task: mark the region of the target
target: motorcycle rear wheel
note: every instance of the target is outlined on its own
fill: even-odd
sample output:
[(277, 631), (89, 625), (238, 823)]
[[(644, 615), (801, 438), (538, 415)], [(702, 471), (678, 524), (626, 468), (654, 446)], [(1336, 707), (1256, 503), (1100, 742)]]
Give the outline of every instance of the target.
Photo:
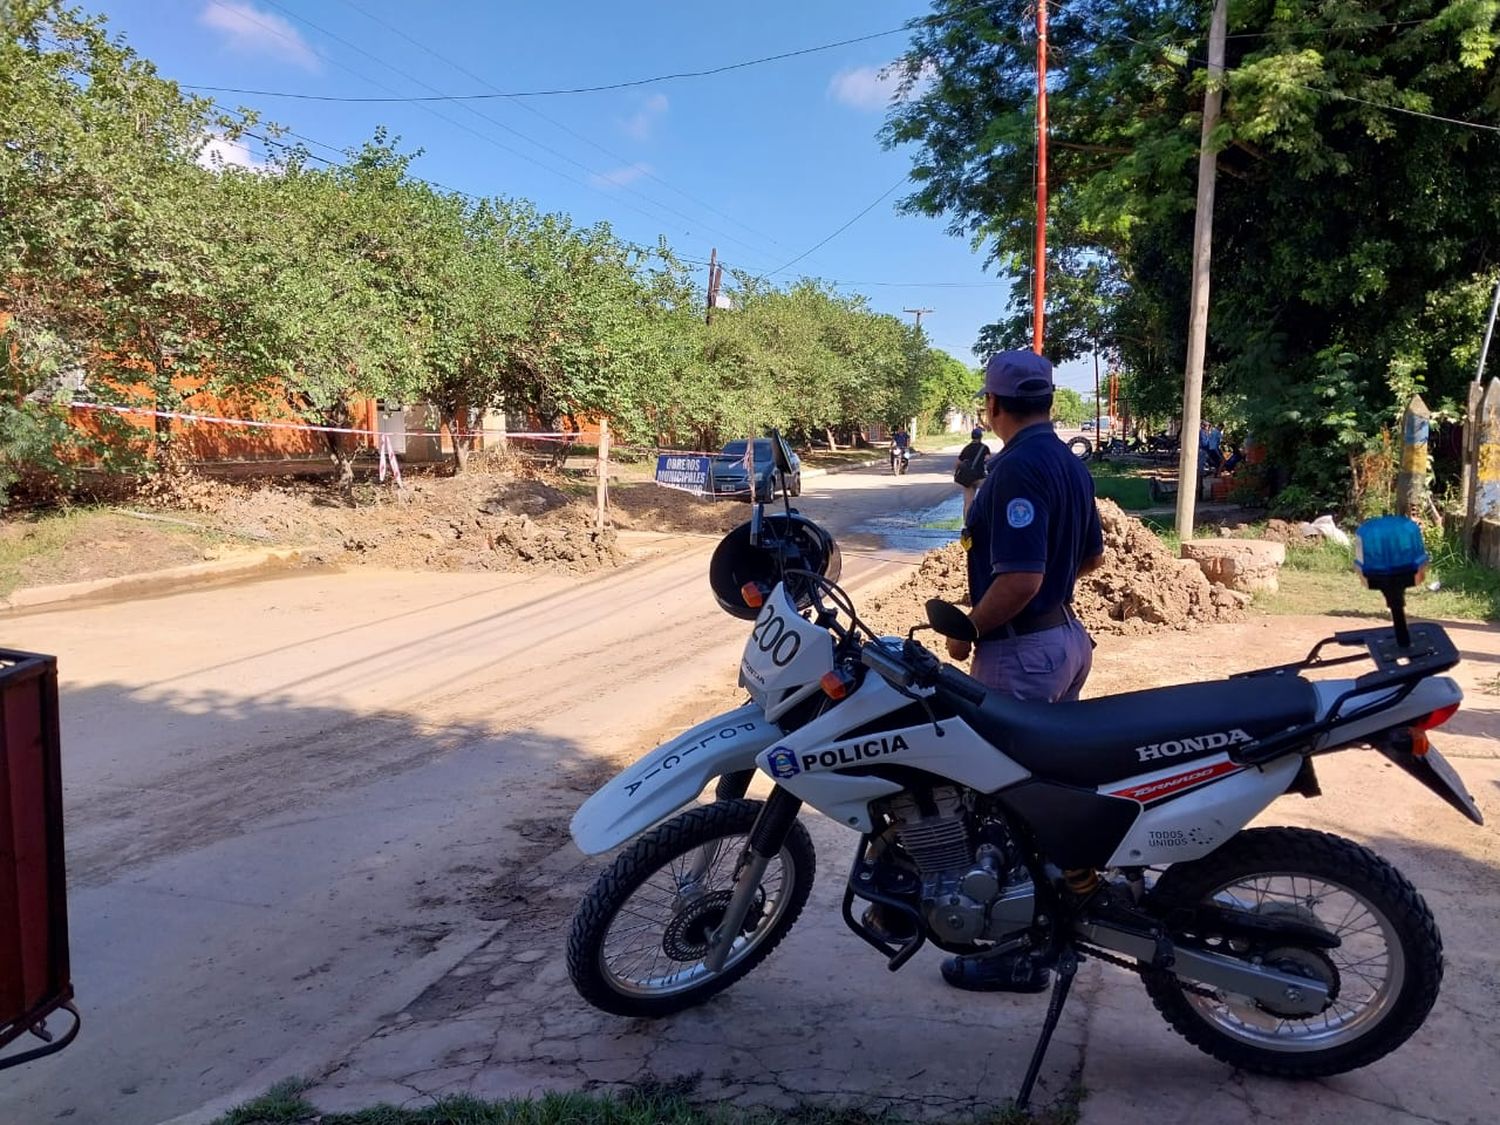
[(771, 860), (761, 883), (759, 896), (722, 972), (714, 973), (703, 963), (709, 935), (721, 919), (742, 853), (763, 802), (738, 798), (693, 808), (642, 836), (601, 875), (576, 912), (566, 951), (570, 976), (580, 996), (596, 1008), (624, 1017), (657, 1018), (697, 1005), (741, 979), (769, 955), (797, 920), (811, 891), (815, 869), (814, 847), (804, 826), (796, 820), (779, 854)]
[[(1321, 952), (1290, 946), (1264, 954), (1281, 969), (1317, 978), (1335, 990), (1329, 1008), (1314, 1017), (1284, 1017), (1246, 997), (1188, 991), (1169, 970), (1148, 970), (1142, 975), (1154, 1004), (1175, 1031), (1209, 1055), (1235, 1068), (1286, 1078), (1321, 1078), (1366, 1066), (1402, 1045), (1422, 1024), (1436, 1001), (1443, 974), (1442, 943), (1434, 918), (1418, 891), (1397, 869), (1361, 845), (1330, 834), (1292, 827), (1245, 830), (1207, 858), (1170, 867), (1150, 893), (1157, 914), (1210, 901), (1265, 913), (1290, 914), (1339, 936), (1339, 947)], [(1216, 952), (1235, 953), (1232, 942)]]

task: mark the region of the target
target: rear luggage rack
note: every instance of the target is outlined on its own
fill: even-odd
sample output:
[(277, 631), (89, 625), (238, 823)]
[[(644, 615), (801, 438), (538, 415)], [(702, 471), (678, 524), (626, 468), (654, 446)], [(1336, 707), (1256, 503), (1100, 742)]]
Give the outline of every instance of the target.
[[(1247, 766), (1264, 763), (1297, 748), (1310, 752), (1314, 739), (1334, 727), (1357, 719), (1374, 710), (1394, 705), (1415, 689), (1423, 679), (1454, 667), (1461, 659), (1458, 651), (1442, 626), (1426, 622), (1409, 626), (1410, 644), (1401, 646), (1394, 627), (1339, 632), (1318, 642), (1304, 660), (1240, 673), (1230, 678), (1241, 679), (1288, 675), (1363, 661), (1373, 661), (1374, 669), (1356, 678), (1352, 687), (1333, 702), (1324, 718), (1265, 737), (1229, 752), (1232, 759)], [(1390, 691), (1346, 713), (1343, 707), (1353, 698), (1386, 689)], [(1330, 646), (1362, 648), (1366, 651), (1328, 657), (1322, 652)]]

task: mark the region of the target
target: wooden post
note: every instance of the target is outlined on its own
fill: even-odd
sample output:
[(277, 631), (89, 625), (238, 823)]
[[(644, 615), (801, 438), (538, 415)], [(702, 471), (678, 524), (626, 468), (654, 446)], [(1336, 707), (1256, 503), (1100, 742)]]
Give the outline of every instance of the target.
[(1420, 395), (1414, 395), (1403, 417), (1401, 445), (1401, 459), (1396, 488), (1396, 513), (1412, 518), (1423, 519), (1427, 513), (1430, 418), (1430, 411)]
[(1463, 509), (1457, 515), (1458, 530), (1466, 550), (1472, 550), (1474, 518), (1473, 468), (1477, 447), (1478, 419), (1483, 389), (1481, 382), (1475, 381), (1469, 385), (1462, 436), (1460, 498)]
[(1481, 398), (1476, 418), (1473, 467), (1471, 471), (1472, 489), (1472, 526), (1468, 533), (1471, 536), (1488, 522), (1492, 526), (1500, 526), (1500, 379), (1492, 379)]
[(1210, 22), (1207, 75), (1202, 116), (1194, 233), (1189, 323), (1179, 458), (1179, 483), (1176, 510), (1176, 531), (1184, 543), (1193, 537), (1200, 458), (1199, 438), (1203, 368), (1205, 359), (1209, 301), (1213, 211), (1215, 194), (1216, 153), (1210, 142), (1218, 121), (1221, 107), (1227, 20), (1227, 0), (1215, 0)]
[(599, 437), (597, 453), (596, 516), (596, 528), (602, 530), (605, 525), (607, 502), (607, 480), (609, 461), (608, 455), (609, 441), (609, 425), (607, 419), (601, 419), (599, 426)]

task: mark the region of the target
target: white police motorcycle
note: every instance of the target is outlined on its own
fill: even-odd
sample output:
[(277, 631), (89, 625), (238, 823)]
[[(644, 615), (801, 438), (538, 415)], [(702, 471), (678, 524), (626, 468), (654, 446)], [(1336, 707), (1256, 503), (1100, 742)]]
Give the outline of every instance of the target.
[[(571, 980), (589, 1004), (626, 1017), (661, 1017), (702, 1002), (753, 970), (786, 935), (806, 903), (814, 876), (814, 845), (797, 816), (804, 803), (859, 836), (843, 894), (842, 919), (897, 970), (927, 942), (952, 953), (1021, 950), (1056, 968), (1051, 1002), (1017, 1102), (1025, 1106), (1081, 957), (1094, 957), (1139, 974), (1160, 1013), (1188, 1041), (1230, 1066), (1290, 1078), (1319, 1078), (1367, 1065), (1398, 1047), (1420, 1027), (1436, 1000), (1443, 972), (1442, 943), (1432, 913), (1409, 879), (1366, 847), (1323, 831), (1245, 825), (1283, 793), (1318, 796), (1318, 756), (1368, 745), (1479, 824), (1482, 814), (1427, 733), (1456, 712), (1462, 693), (1446, 672), (1460, 657), (1441, 626), (1406, 622), (1403, 598), (1427, 560), (1416, 524), (1388, 516), (1360, 528), (1355, 565), (1391, 606), (1394, 627), (1335, 633), (1302, 661), (1229, 678), (1055, 705), (999, 697), (913, 640), (871, 635), (837, 582), (841, 558), (830, 536), (789, 507), (733, 530), (716, 549), (709, 575), (721, 607), (753, 623), (739, 674), (750, 700), (656, 748), (592, 795), (572, 818), (572, 837), (584, 852), (597, 855), (629, 842), (578, 907), (567, 948)], [(964, 612), (935, 599), (927, 604), (929, 627), (945, 637), (973, 638)], [(1357, 678), (1307, 679), (1305, 672), (1360, 661)], [(757, 770), (774, 783), (765, 801), (744, 797)], [(854, 912), (861, 900), (901, 925), (876, 926)], [(716, 781), (715, 801), (695, 802)]]

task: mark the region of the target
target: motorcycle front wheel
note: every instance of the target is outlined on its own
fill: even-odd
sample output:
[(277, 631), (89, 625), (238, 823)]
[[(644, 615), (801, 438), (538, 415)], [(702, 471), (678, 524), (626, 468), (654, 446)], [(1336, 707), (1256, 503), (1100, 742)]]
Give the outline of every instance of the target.
[(811, 890), (815, 868), (813, 844), (801, 821), (795, 821), (779, 854), (771, 860), (722, 972), (714, 973), (704, 963), (710, 938), (722, 921), (761, 801), (738, 799), (697, 807), (653, 829), (618, 857), (599, 878), (576, 912), (568, 944), (568, 968), (576, 990), (592, 1006), (621, 1016), (655, 1018), (695, 1006), (742, 978), (768, 956), (798, 918)]
[[(1252, 954), (1280, 971), (1316, 979), (1330, 990), (1326, 1010), (1312, 1016), (1283, 1014), (1257, 1000), (1182, 984), (1170, 971), (1148, 970), (1143, 977), (1155, 1006), (1178, 1033), (1209, 1055), (1238, 1069), (1287, 1078), (1321, 1078), (1366, 1066), (1399, 1047), (1421, 1026), (1436, 1000), (1443, 974), (1442, 943), (1434, 918), (1418, 891), (1397, 869), (1361, 845), (1327, 833), (1288, 827), (1245, 830), (1206, 858), (1169, 868), (1150, 894), (1158, 917), (1203, 901), (1286, 918), (1323, 929), (1340, 940), (1334, 949), (1311, 948), (1290, 942)], [(1229, 937), (1214, 952), (1249, 956)], [(1184, 935), (1214, 946), (1213, 934)]]

